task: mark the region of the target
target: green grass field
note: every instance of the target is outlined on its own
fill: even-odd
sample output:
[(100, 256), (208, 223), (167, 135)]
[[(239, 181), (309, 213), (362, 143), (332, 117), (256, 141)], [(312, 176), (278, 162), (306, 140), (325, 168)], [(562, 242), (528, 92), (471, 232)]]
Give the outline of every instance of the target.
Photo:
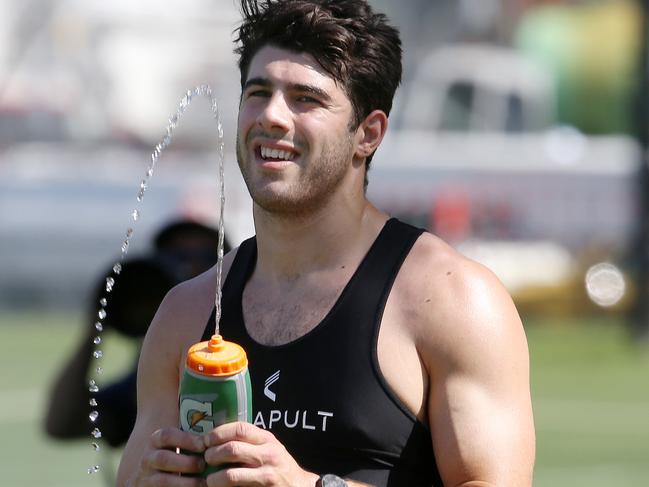
[[(532, 383), (537, 433), (537, 460), (535, 472), (535, 487), (614, 486), (618, 487), (648, 485), (649, 473), (649, 351), (629, 344), (622, 326), (601, 320), (593, 323), (560, 323), (535, 321), (527, 326), (532, 364)], [(48, 383), (76, 344), (81, 332), (82, 323), (79, 315), (17, 314), (0, 316), (0, 374), (1, 380), (0, 427), (2, 470), (0, 485), (10, 487), (74, 487), (107, 485), (120, 453), (104, 447), (100, 453), (92, 452), (89, 439), (71, 442), (56, 442), (46, 438), (41, 429), (43, 410), (48, 392)], [(129, 365), (133, 351), (115, 337), (105, 336), (105, 377), (118, 374)], [(93, 464), (100, 464), (104, 473), (89, 476), (85, 470)]]

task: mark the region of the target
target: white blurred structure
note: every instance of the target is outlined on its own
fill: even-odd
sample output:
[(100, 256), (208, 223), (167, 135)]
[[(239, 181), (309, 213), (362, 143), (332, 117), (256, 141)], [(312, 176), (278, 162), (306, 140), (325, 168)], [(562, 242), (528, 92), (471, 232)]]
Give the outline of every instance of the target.
[[(116, 135), (150, 144), (156, 140), (176, 102), (186, 90), (200, 84), (210, 84), (218, 95), (226, 123), (231, 124), (236, 118), (239, 89), (238, 72), (233, 54), (232, 32), (240, 18), (235, 1), (185, 0), (169, 0), (164, 2), (115, 0), (108, 3), (97, 0), (69, 0), (62, 2), (43, 0), (22, 3), (0, 0), (0, 37), (8, 40), (0, 48), (0, 107), (34, 109), (34, 105), (64, 113), (68, 137), (78, 140), (106, 139)], [(210, 132), (199, 122), (180, 137), (190, 144), (204, 146)]]
[[(59, 2), (51, 0), (0, 0), (0, 101), (0, 275), (0, 306), (84, 306), (87, 288), (119, 256), (120, 247), (153, 146), (159, 142), (185, 91), (198, 85), (209, 84), (218, 99), (225, 132), (226, 170), (226, 235), (233, 244), (252, 234), (251, 204), (236, 164), (234, 149), (239, 88), (239, 75), (233, 52), (232, 33), (239, 19), (236, 1), (207, 0), (129, 1), (70, 0)], [(128, 256), (146, 251), (152, 235), (164, 223), (179, 217), (194, 217), (215, 225), (218, 214), (218, 163), (216, 126), (207, 102), (197, 99), (179, 124), (170, 148), (162, 154), (145, 197)]]
[[(450, 45), (432, 51), (422, 63), (411, 83), (403, 87), (395, 112), (396, 123), (375, 155), (369, 175), (368, 195), (382, 209), (432, 230), (462, 249), (467, 255), (488, 264), (505, 281), (515, 287), (522, 285), (546, 285), (551, 275), (558, 281), (575, 271), (574, 258), (587, 247), (604, 248), (616, 257), (627, 251), (637, 224), (637, 177), (640, 160), (640, 147), (632, 138), (623, 136), (586, 136), (573, 128), (553, 126), (556, 98), (553, 80), (549, 74), (512, 50), (480, 45)], [(553, 265), (553, 272), (538, 272), (538, 266)], [(535, 254), (539, 265), (526, 265)]]

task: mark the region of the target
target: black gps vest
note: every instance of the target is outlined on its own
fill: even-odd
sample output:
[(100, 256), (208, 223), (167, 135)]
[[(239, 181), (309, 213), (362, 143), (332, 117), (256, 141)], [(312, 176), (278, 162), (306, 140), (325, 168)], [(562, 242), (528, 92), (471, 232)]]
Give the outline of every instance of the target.
[[(220, 332), (225, 339), (240, 344), (248, 354), (253, 394), (253, 423), (270, 431), (279, 439), (304, 469), (320, 474), (330, 473), (379, 486), (442, 486), (433, 452), (430, 431), (400, 401), (390, 389), (379, 369), (377, 355), (378, 332), (387, 297), (400, 267), (422, 230), (392, 219), (386, 224), (328, 314), (312, 331), (289, 343), (277, 346), (262, 345), (249, 336), (244, 324), (242, 306), (243, 290), (255, 267), (257, 252), (255, 237), (241, 243), (223, 286)], [(203, 340), (208, 340), (213, 331), (214, 312), (204, 331)]]

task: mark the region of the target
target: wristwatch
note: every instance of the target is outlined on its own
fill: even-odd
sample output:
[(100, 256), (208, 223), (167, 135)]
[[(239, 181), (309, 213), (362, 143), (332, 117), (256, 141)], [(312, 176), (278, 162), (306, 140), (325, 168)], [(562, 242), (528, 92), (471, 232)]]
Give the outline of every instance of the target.
[(345, 480), (333, 474), (325, 474), (320, 477), (316, 483), (315, 487), (349, 487)]

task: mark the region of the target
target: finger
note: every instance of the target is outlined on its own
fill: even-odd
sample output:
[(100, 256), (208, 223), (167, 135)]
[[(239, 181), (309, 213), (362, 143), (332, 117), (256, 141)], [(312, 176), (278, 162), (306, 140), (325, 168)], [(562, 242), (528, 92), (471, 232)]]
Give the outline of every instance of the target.
[(151, 437), (151, 444), (156, 449), (161, 449), (178, 448), (198, 453), (202, 453), (204, 451), (205, 447), (204, 441), (201, 436), (191, 433), (182, 431), (177, 428), (163, 428), (155, 431)]
[(142, 464), (145, 469), (149, 470), (178, 473), (200, 473), (205, 469), (206, 465), (205, 461), (202, 456), (181, 454), (168, 450), (161, 449), (149, 451), (142, 457)]
[(239, 487), (267, 485), (277, 485), (276, 478), (272, 470), (263, 468), (242, 468), (236, 467), (221, 470), (212, 474), (207, 477), (207, 487)]
[(234, 422), (221, 425), (211, 431), (207, 434), (203, 436), (205, 447), (215, 446), (226, 443), (230, 441), (242, 441), (248, 443), (260, 445), (275, 438), (270, 432), (257, 427), (250, 423), (242, 422)]
[(180, 477), (182, 476), (161, 472), (157, 472), (146, 478), (142, 483), (137, 484), (146, 487), (206, 487), (206, 483), (205, 479), (196, 477)]
[(237, 441), (232, 441), (213, 447), (208, 448), (205, 452), (204, 457), (206, 462), (211, 465), (232, 464), (238, 464), (250, 467), (258, 467), (264, 464), (265, 457), (263, 448), (258, 445), (254, 445), (249, 443)]

